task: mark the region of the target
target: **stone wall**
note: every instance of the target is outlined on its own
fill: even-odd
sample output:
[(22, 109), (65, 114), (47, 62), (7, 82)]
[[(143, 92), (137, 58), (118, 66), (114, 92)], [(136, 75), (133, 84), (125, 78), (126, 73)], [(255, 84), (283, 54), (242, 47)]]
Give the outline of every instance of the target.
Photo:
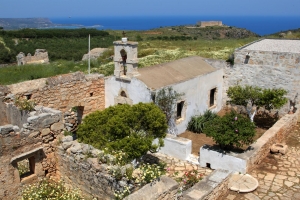
[(249, 50), (242, 48), (236, 50), (234, 54), (234, 65), (226, 67), (224, 69), (225, 76), (224, 81), (224, 90), (226, 91), (229, 87), (237, 84), (258, 86), (264, 88), (282, 88), (288, 91), (287, 98), (289, 99), (289, 103), (284, 106), (280, 111), (280, 114), (283, 115), (287, 113), (292, 105), (294, 105), (300, 102), (299, 96), (300, 90), (300, 54), (298, 53), (281, 52), (267, 51), (259, 51)]
[[(26, 123), (21, 127), (16, 126), (9, 124), (0, 127), (0, 160), (1, 158), (0, 167), (0, 198), (5, 200), (16, 199), (21, 195), (21, 191), (23, 186), (37, 181), (38, 178), (47, 177), (56, 175), (56, 159), (55, 152), (57, 140), (56, 139), (62, 131), (64, 127), (62, 120), (62, 112), (48, 108), (38, 107), (36, 111), (30, 113)], [(20, 176), (18, 169), (18, 165), (24, 161), (28, 163), (28, 169), (26, 175)]]
[(125, 200), (166, 200), (177, 199), (178, 189), (179, 184), (174, 180), (171, 178), (164, 175), (158, 180), (153, 182), (146, 185), (139, 190), (131, 194), (124, 199)]
[(219, 197), (227, 193), (229, 179), (231, 175), (231, 171), (226, 170), (222, 170), (218, 169), (220, 170), (216, 170), (208, 176), (206, 177), (202, 180), (186, 191), (184, 193), (182, 199), (185, 200), (197, 200), (201, 199), (210, 200), (215, 200), (219, 199)]
[(95, 74), (85, 75), (81, 72), (76, 72), (76, 73), (54, 76), (56, 77), (45, 78), (9, 85), (7, 86), (10, 90), (15, 96), (20, 96), (25, 98), (30, 99), (36, 103), (36, 104), (60, 110), (64, 112), (74, 107), (80, 107), (80, 110), (84, 115), (97, 110), (103, 110), (105, 106), (104, 89), (104, 80), (103, 75)]
[(32, 56), (29, 52), (26, 57), (25, 54), (22, 52), (21, 52), (16, 56), (19, 67), (20, 65), (31, 64), (48, 63), (49, 63), (48, 52), (44, 49), (36, 49), (35, 52), (36, 53)]
[(285, 52), (269, 51), (262, 51), (250, 50), (245, 47), (249, 46), (249, 45), (253, 44), (251, 43), (239, 49), (235, 50), (234, 55), (234, 64), (239, 64), (258, 65), (262, 65), (273, 66), (274, 68), (281, 67), (287, 67), (291, 68), (300, 67), (300, 53)]
[[(130, 181), (123, 178), (120, 180), (116, 180), (109, 172), (110, 168), (111, 169), (118, 167), (108, 163), (102, 159), (114, 159), (108, 154), (104, 154), (104, 152), (100, 150), (96, 149), (91, 146), (87, 144), (79, 143), (70, 136), (62, 138), (60, 147), (58, 146), (57, 156), (58, 162), (58, 174), (61, 178), (67, 185), (71, 187), (75, 187), (80, 188), (82, 192), (88, 196), (95, 197), (99, 199), (114, 199), (114, 191), (116, 190), (121, 191), (123, 188), (128, 187), (132, 189), (135, 186)], [(127, 167), (133, 167), (130, 165), (126, 165), (121, 168), (122, 173), (125, 173)]]
[(283, 117), (278, 121), (269, 129), (253, 144), (251, 146), (253, 149), (249, 152), (250, 156), (247, 160), (247, 172), (251, 171), (254, 168), (270, 153), (270, 149), (273, 144), (282, 142), (283, 141), (287, 138), (289, 134), (291, 129), (296, 125), (299, 120), (300, 114), (300, 107), (299, 103), (296, 107), (298, 108), (295, 114), (288, 114)]

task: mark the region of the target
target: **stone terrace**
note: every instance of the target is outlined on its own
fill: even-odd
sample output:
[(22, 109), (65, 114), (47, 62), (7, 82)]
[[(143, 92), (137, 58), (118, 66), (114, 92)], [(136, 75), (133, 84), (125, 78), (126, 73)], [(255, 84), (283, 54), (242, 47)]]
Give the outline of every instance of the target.
[(266, 200), (270, 199), (279, 200), (288, 200), (292, 199), (299, 200), (300, 198), (300, 164), (300, 128), (298, 123), (295, 129), (291, 132), (290, 136), (286, 141), (289, 148), (287, 155), (275, 154), (270, 154), (263, 160), (259, 166), (250, 173), (253, 176), (258, 179), (259, 183), (259, 187), (254, 191), (250, 193), (238, 193), (230, 191), (225, 197), (218, 198), (221, 200), (257, 200), (261, 199)]

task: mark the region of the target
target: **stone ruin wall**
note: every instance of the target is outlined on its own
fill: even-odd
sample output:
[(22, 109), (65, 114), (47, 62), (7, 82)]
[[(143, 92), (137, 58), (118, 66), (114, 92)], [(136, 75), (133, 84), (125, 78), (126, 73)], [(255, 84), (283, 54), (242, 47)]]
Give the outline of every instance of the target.
[[(62, 113), (59, 111), (47, 108), (40, 107), (39, 109), (34, 112), (30, 113), (26, 123), (21, 127), (15, 125), (9, 124), (0, 127), (0, 156), (1, 160), (0, 165), (0, 199), (7, 200), (19, 198), (23, 187), (28, 184), (35, 182), (40, 178), (47, 176), (56, 176), (56, 165), (57, 159), (55, 153), (58, 135), (60, 134), (64, 127), (62, 120)], [(25, 161), (29, 162), (30, 168), (30, 173), (26, 176), (20, 176), (18, 169), (18, 163)]]
[(76, 73), (60, 75), (54, 77), (46, 78), (39, 79), (10, 85), (7, 86), (11, 93), (17, 96), (23, 97), (31, 100), (35, 102), (36, 104), (55, 109), (65, 112), (69, 110), (74, 107), (80, 107), (83, 115), (90, 113), (97, 110), (102, 110), (105, 108), (104, 85), (104, 79), (103, 75), (97, 74), (85, 75), (81, 72), (76, 72)]
[[(297, 105), (300, 101), (299, 95), (300, 93), (300, 53), (269, 52), (259, 51), (251, 51), (244, 49), (240, 49), (242, 50), (237, 50), (234, 54), (234, 66), (230, 66), (225, 69), (226, 78), (224, 86), (227, 88), (238, 83), (244, 85), (244, 84), (253, 85), (265, 88), (282, 88), (288, 91), (287, 98), (289, 99), (289, 103), (281, 109), (281, 115), (285, 114), (289, 111), (291, 106)], [(250, 56), (248, 60), (248, 64), (245, 64), (245, 60), (248, 52)]]
[(29, 52), (26, 57), (25, 54), (22, 52), (21, 52), (16, 56), (18, 65), (33, 64), (45, 63), (49, 63), (49, 61), (48, 52), (44, 49), (36, 49), (34, 56), (32, 56)]
[(198, 21), (198, 25), (201, 27), (214, 26), (222, 26), (222, 24), (223, 26), (222, 21), (200, 21), (199, 23)]
[[(103, 151), (96, 149), (90, 145), (82, 143), (80, 143), (72, 138), (71, 136), (67, 136), (61, 139), (61, 143), (58, 147), (57, 151), (58, 169), (58, 174), (65, 183), (69, 186), (73, 188), (78, 188), (86, 195), (90, 197), (95, 197), (99, 199), (114, 199), (114, 190), (119, 190), (125, 187), (134, 187), (134, 185), (129, 183), (125, 180), (116, 180), (109, 172), (110, 168), (112, 168), (115, 166), (101, 162), (101, 158), (107, 157), (109, 159), (114, 159), (109, 155), (104, 153)], [(121, 168), (124, 174), (125, 170), (126, 172), (126, 167), (130, 167), (132, 165), (126, 165)]]
[(293, 114), (287, 114), (284, 116), (279, 120), (269, 129), (259, 138), (258, 138), (256, 142), (251, 145), (256, 150), (248, 157), (247, 164), (247, 172), (249, 172), (253, 170), (259, 164), (263, 161), (263, 160), (270, 152), (271, 147), (273, 144), (280, 143), (284, 142), (289, 135), (291, 131), (300, 120), (299, 121), (300, 113), (300, 103), (295, 106), (299, 109)]

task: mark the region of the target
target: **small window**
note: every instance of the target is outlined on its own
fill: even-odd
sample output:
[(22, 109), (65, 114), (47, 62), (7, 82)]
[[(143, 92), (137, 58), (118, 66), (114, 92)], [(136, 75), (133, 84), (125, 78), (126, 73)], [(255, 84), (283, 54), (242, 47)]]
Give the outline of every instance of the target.
[(27, 100), (30, 100), (32, 98), (32, 94), (27, 94), (25, 95)]
[(182, 113), (184, 105), (184, 101), (180, 101), (182, 102), (177, 103), (177, 119), (183, 118), (182, 117)]
[(91, 98), (93, 96), (93, 92), (91, 92), (90, 95)]
[(35, 162), (35, 161), (34, 157), (29, 157), (31, 158), (27, 158), (18, 162), (17, 164), (17, 168), (19, 172), (20, 177), (21, 179), (25, 177), (30, 176), (32, 174), (34, 174)]
[(250, 56), (251, 55), (247, 54), (245, 59), (244, 64), (248, 64), (250, 57)]
[(216, 88), (210, 90), (209, 103), (209, 107), (211, 107), (215, 105), (216, 105)]

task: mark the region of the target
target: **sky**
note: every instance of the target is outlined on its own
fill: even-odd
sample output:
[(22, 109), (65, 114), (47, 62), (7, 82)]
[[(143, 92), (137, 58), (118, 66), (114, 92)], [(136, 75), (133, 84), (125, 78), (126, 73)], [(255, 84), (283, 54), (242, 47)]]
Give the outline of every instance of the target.
[(0, 18), (20, 18), (43, 17), (47, 17), (51, 18), (58, 17), (87, 17), (110, 16), (160, 16), (169, 15), (186, 16), (191, 15), (214, 16), (300, 16), (300, 0), (150, 0), (80, 0), (0, 0)]

